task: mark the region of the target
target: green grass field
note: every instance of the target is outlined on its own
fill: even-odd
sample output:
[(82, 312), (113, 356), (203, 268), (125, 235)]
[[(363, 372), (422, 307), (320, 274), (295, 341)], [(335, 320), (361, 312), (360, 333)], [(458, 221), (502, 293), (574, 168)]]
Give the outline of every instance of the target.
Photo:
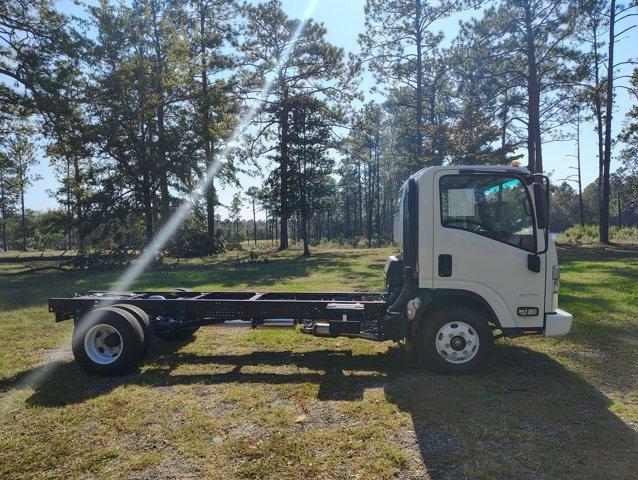
[[(458, 378), (424, 372), (397, 346), (345, 339), (319, 339), (291, 332), (201, 329), (193, 341), (176, 344), (160, 343), (140, 372), (121, 378), (99, 378), (88, 375), (73, 363), (69, 350), (71, 322), (55, 324), (45, 305), (48, 297), (107, 287), (121, 271), (81, 272), (44, 272), (39, 274), (0, 276), (0, 479), (15, 478), (256, 478), (380, 478), (418, 479), (497, 478), (635, 478), (638, 459), (638, 247), (605, 248), (562, 247), (561, 307), (575, 314), (572, 334), (560, 339), (529, 338), (497, 342), (496, 355), (484, 373)], [(263, 253), (255, 263), (233, 253), (219, 259), (173, 262), (143, 275), (135, 289), (165, 289), (178, 286), (199, 290), (221, 289), (300, 290), (381, 290), (383, 263), (391, 249), (325, 249), (304, 260), (296, 250), (285, 254)], [(17, 270), (15, 265), (0, 263), (0, 274)]]

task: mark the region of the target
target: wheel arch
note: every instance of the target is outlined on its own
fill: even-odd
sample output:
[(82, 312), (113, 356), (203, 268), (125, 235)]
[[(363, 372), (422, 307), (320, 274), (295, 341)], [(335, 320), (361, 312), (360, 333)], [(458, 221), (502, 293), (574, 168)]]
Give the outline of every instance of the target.
[(437, 310), (441, 309), (450, 304), (459, 305), (463, 305), (481, 311), (488, 320), (488, 322), (498, 328), (502, 328), (498, 317), (490, 305), (488, 301), (478, 294), (472, 291), (456, 289), (438, 289), (426, 291), (424, 296), (428, 299), (424, 302), (424, 306), (412, 322), (411, 329), (411, 336), (415, 336), (418, 330), (427, 320), (428, 316)]

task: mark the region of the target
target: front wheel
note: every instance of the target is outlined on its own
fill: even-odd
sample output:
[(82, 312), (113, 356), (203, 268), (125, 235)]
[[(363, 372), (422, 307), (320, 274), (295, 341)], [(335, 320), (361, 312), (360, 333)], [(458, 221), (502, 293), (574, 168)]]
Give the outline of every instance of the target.
[(417, 339), (419, 351), (425, 363), (426, 367), (440, 373), (464, 374), (474, 372), (483, 367), (493, 351), (494, 338), (487, 320), (483, 314), (464, 306), (451, 306), (435, 311), (430, 318), (426, 319)]

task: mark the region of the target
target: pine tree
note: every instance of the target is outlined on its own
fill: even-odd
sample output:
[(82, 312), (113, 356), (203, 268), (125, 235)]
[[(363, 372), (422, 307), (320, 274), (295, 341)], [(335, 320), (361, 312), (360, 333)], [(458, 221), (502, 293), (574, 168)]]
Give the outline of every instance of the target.
[(27, 252), (27, 226), (25, 202), (26, 190), (36, 181), (40, 180), (43, 177), (32, 173), (32, 168), (39, 163), (35, 155), (35, 146), (31, 140), (33, 134), (33, 130), (29, 125), (24, 126), (18, 126), (14, 134), (9, 137), (5, 154), (11, 162), (9, 166), (13, 177), (11, 184), (19, 203), (20, 215), (20, 221), (22, 240), (22, 250)]
[(45, 121), (50, 121), (48, 115), (60, 106), (52, 94), (56, 87), (58, 79), (59, 63), (69, 58), (77, 60), (79, 51), (78, 47), (82, 40), (79, 34), (73, 30), (67, 17), (57, 12), (53, 0), (4, 0), (0, 6), (0, 123), (36, 112), (43, 115)]
[(15, 206), (16, 201), (15, 190), (15, 164), (5, 150), (0, 150), (0, 213), (2, 216), (2, 245), (4, 253), (8, 251), (8, 231), (9, 215)]
[(619, 140), (624, 144), (620, 154), (620, 158), (625, 168), (634, 175), (638, 175), (638, 67), (633, 72), (630, 85), (630, 91), (634, 104), (627, 114), (623, 129), (619, 135)]
[(605, 85), (604, 143), (602, 173), (602, 193), (600, 197), (600, 210), (599, 239), (601, 243), (609, 243), (610, 180), (611, 168), (612, 143), (613, 139), (612, 125), (615, 95), (615, 91), (616, 69), (623, 63), (634, 63), (631, 61), (615, 64), (615, 46), (618, 39), (627, 31), (635, 27), (634, 23), (627, 26), (623, 22), (637, 15), (638, 3), (634, 2), (627, 5), (617, 5), (616, 0), (611, 0), (608, 12), (609, 21), (607, 47), (607, 67)]
[(332, 120), (332, 114), (325, 103), (308, 95), (302, 95), (293, 98), (291, 104), (291, 124), (290, 133), (291, 155), (291, 196), (296, 206), (295, 210), (299, 214), (300, 226), (300, 236), (303, 242), (303, 256), (310, 256), (309, 243), (309, 221), (313, 215), (319, 215), (326, 210), (326, 198), (330, 196), (333, 186), (330, 175), (333, 171), (334, 161), (326, 152), (332, 141), (332, 133), (330, 127)]
[(580, 12), (570, 0), (545, 0), (541, 1), (521, 0), (503, 0), (497, 6), (488, 8), (482, 19), (463, 24), (461, 35), (464, 40), (464, 47), (471, 56), (476, 56), (475, 64), (480, 67), (476, 80), (491, 84), (499, 94), (514, 100), (510, 107), (522, 111), (525, 117), (522, 123), (525, 131), (523, 135), (527, 145), (527, 155), (530, 170), (537, 173), (543, 172), (542, 142), (543, 135), (560, 125), (560, 112), (571, 87), (576, 80), (578, 54), (571, 44), (575, 34), (575, 26)]
[(365, 0), (365, 32), (359, 39), (365, 57), (370, 57), (370, 66), (380, 84), (385, 85), (389, 92), (401, 93), (408, 108), (412, 111), (413, 119), (410, 135), (411, 156), (414, 163), (422, 166), (425, 161), (430, 164), (441, 164), (441, 160), (431, 151), (426, 153), (424, 146), (425, 124), (432, 124), (439, 90), (444, 80), (445, 65), (441, 63), (439, 49), (443, 36), (441, 32), (433, 33), (432, 28), (438, 21), (446, 17), (456, 9), (458, 2), (450, 0), (444, 0), (435, 5), (431, 5), (425, 0)]
[[(245, 63), (251, 67), (246, 71), (245, 83), (251, 96), (260, 91), (265, 81), (273, 81), (257, 124), (258, 135), (251, 143), (250, 155), (254, 158), (270, 153), (277, 165), (276, 174), (280, 184), (271, 190), (278, 200), (277, 213), (280, 219), (280, 249), (288, 249), (288, 221), (294, 211), (294, 204), (291, 197), (291, 168), (292, 164), (290, 135), (293, 100), (299, 94), (328, 98), (336, 103), (347, 91), (346, 84), (352, 72), (346, 67), (343, 50), (332, 45), (326, 41), (326, 30), (322, 25), (308, 19), (296, 39), (293, 34), (299, 26), (299, 21), (287, 17), (279, 0), (271, 0), (263, 4), (247, 6), (245, 10), (247, 18), (246, 38), (241, 47)], [(280, 61), (285, 55), (286, 61), (280, 66)]]
[(189, 186), (188, 170), (189, 154), (184, 146), (189, 137), (183, 133), (187, 125), (182, 86), (186, 72), (187, 47), (178, 31), (175, 16), (179, 16), (168, 3), (157, 0), (137, 0), (129, 6), (121, 5), (117, 8), (104, 3), (90, 10), (99, 34), (93, 49), (93, 73), (90, 88), (90, 114), (96, 121), (96, 143), (102, 156), (108, 158), (115, 167), (104, 184), (111, 187), (116, 198), (129, 204), (119, 211), (126, 216), (127, 210), (138, 212), (144, 217), (146, 243), (152, 240), (158, 220), (166, 216), (170, 200), (168, 177), (172, 174)]
[(247, 188), (246, 194), (250, 199), (252, 207), (253, 219), (253, 235), (254, 245), (257, 246), (257, 232), (256, 209), (256, 203), (258, 199), (259, 193), (259, 189), (254, 186)]
[(237, 192), (233, 197), (230, 206), (228, 207), (229, 215), (231, 220), (235, 225), (235, 229), (236, 241), (239, 242), (240, 240), (239, 230), (239, 226), (241, 218), (241, 210), (243, 202), (242, 198), (241, 193)]
[[(230, 48), (236, 45), (238, 33), (237, 28), (239, 10), (236, 0), (189, 0), (187, 3), (188, 27), (191, 57), (190, 62), (190, 81), (188, 87), (195, 105), (195, 110), (192, 120), (192, 125), (195, 133), (194, 148), (203, 158), (203, 170), (209, 168), (215, 160), (215, 155), (221, 150), (224, 141), (234, 126), (239, 103), (232, 96), (237, 96), (239, 92), (233, 90), (234, 80), (227, 75), (237, 66), (238, 60)], [(219, 205), (214, 180), (205, 195), (206, 203), (207, 230), (210, 242), (215, 240), (215, 207)], [(236, 183), (236, 170), (232, 158), (227, 158), (218, 175), (223, 183)]]

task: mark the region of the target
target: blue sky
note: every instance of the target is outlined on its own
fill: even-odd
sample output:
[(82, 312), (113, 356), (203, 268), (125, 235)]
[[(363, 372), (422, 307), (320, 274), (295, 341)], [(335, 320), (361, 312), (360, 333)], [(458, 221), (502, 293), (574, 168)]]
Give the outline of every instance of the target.
[[(327, 38), (332, 43), (354, 53), (358, 52), (357, 36), (364, 30), (364, 19), (363, 6), (366, 0), (319, 0), (316, 8), (312, 16), (316, 21), (324, 23), (327, 30)], [(575, 174), (575, 146), (573, 142), (547, 142), (543, 148), (543, 155), (546, 172), (554, 172), (553, 176), (554, 181)], [(57, 182), (45, 157), (34, 171), (44, 178), (32, 186), (26, 198), (27, 207), (38, 210), (56, 208), (56, 202), (46, 192), (57, 187)], [(597, 177), (596, 135), (592, 123), (582, 123), (581, 128), (581, 156), (583, 185), (587, 185)], [(636, 55), (635, 47), (638, 43), (638, 29), (633, 29), (619, 43), (616, 52), (617, 60), (621, 61)], [(619, 132), (625, 115), (630, 107), (630, 101), (625, 89), (619, 89), (617, 93), (614, 127), (614, 132)], [(465, 12), (440, 22), (435, 28), (444, 32), (448, 41), (457, 34), (459, 20), (466, 20), (477, 13)], [(291, 17), (301, 17), (308, 4), (308, 0), (282, 0), (284, 8)], [(261, 185), (262, 179), (243, 174), (240, 179), (243, 191), (253, 185)], [(57, 3), (61, 11), (77, 14), (81, 11), (69, 0), (63, 0)], [(236, 189), (222, 188), (218, 191), (222, 204), (229, 204)], [(246, 218), (253, 215), (247, 203), (242, 213)], [(367, 74), (363, 86), (370, 86), (374, 80)], [(615, 160), (612, 164), (612, 172), (618, 164)]]

